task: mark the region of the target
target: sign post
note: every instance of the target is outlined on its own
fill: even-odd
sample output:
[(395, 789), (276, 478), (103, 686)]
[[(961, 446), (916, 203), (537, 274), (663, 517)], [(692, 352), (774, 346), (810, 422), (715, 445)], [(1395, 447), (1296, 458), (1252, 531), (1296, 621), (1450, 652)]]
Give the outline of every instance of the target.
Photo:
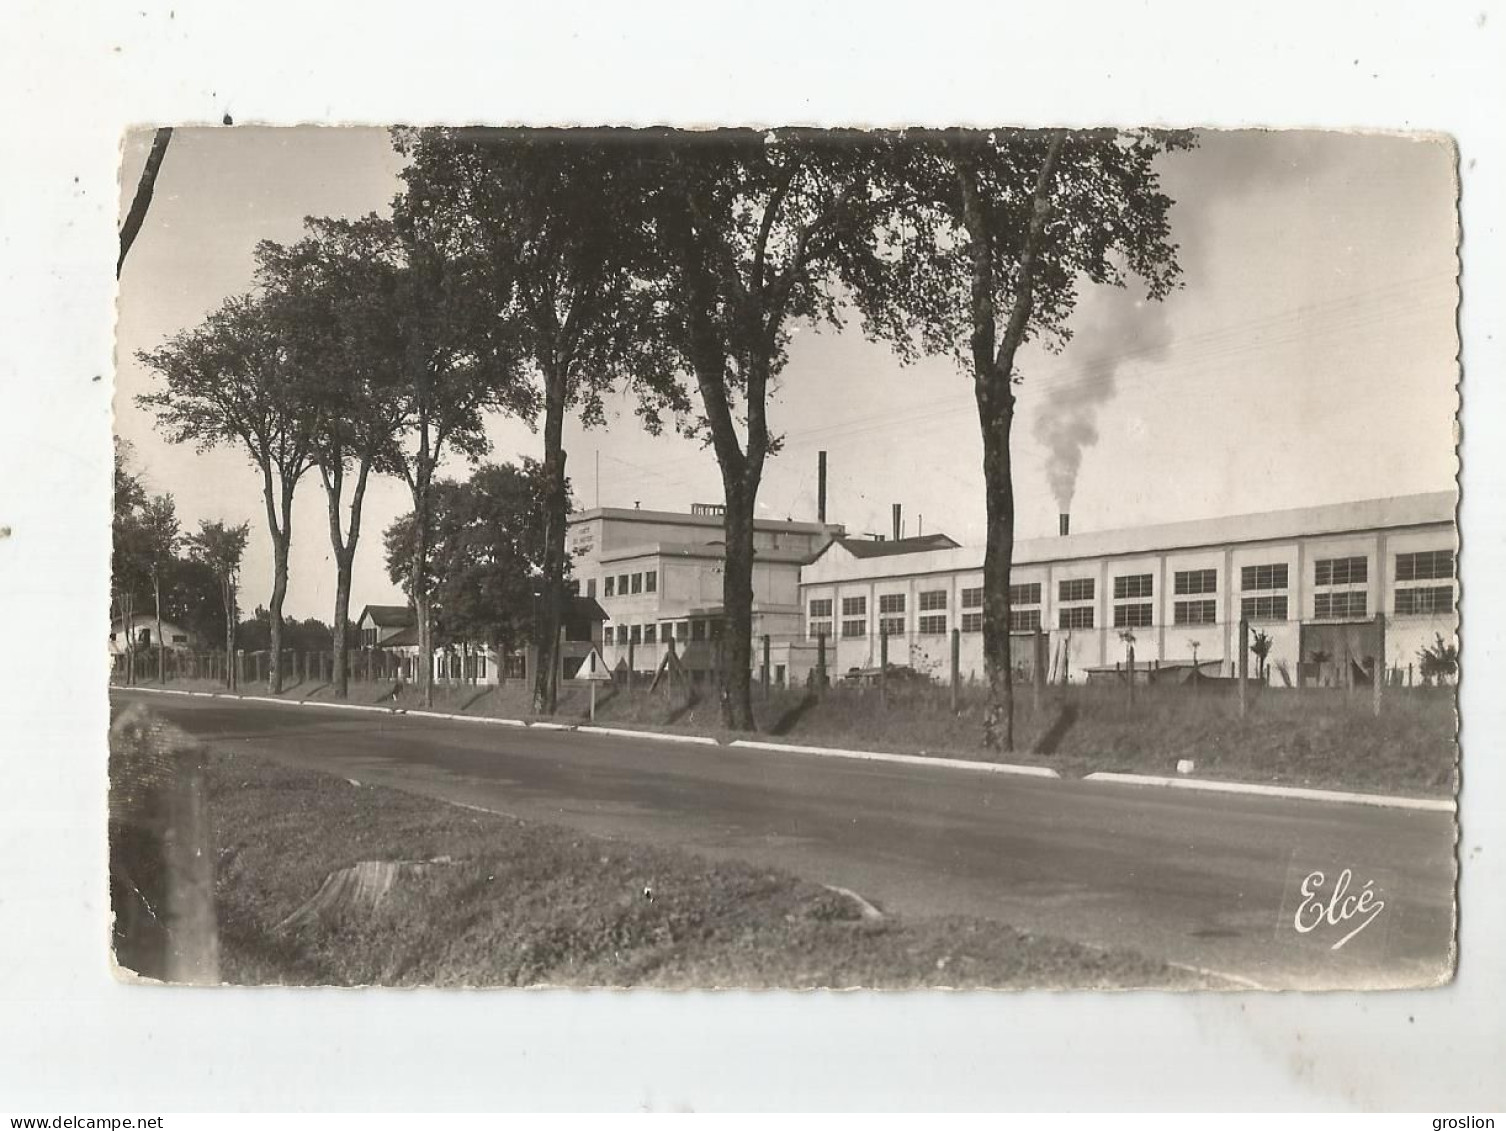
[(594, 723), (596, 706), (596, 687), (598, 683), (612, 681), (612, 676), (597, 649), (593, 647), (583, 663), (576, 677), (589, 682), (589, 703), (590, 721)]

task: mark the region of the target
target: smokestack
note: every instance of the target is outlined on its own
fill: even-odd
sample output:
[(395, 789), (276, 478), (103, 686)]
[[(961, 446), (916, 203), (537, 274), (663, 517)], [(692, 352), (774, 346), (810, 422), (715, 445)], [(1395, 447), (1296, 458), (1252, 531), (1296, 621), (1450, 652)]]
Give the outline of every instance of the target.
[(902, 531), (901, 503), (894, 503), (892, 508), (893, 541), (901, 541)]
[(1064, 537), (1070, 535), (1070, 515), (1067, 513), (1059, 513), (1059, 535)]
[(821, 524), (825, 524), (827, 520), (826, 500), (827, 496), (827, 452), (823, 450), (818, 452), (818, 520)]

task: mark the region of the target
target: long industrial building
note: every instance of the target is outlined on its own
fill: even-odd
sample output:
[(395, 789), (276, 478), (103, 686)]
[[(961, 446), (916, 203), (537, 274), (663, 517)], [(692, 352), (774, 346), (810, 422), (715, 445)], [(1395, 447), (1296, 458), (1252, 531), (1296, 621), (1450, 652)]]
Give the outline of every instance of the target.
[[(1457, 631), (1455, 492), (1442, 492), (1128, 529), (1066, 533), (1016, 544), (1012, 591), (1014, 654), (1019, 675), (1031, 675), (1038, 629), (1052, 678), (1079, 681), (1112, 671), (1126, 660), (1129, 633), (1143, 668), (1196, 668), (1205, 675), (1232, 675), (1238, 662), (1240, 621), (1271, 640), (1265, 665), (1250, 662), (1272, 683), (1344, 679), (1351, 668), (1365, 674), (1379, 655), (1393, 673), (1403, 673), (1439, 635), (1450, 641)], [(805, 682), (823, 660), (830, 678), (877, 667), (886, 635), (888, 660), (943, 679), (950, 673), (951, 633), (957, 629), (961, 678), (982, 679), (982, 546), (960, 546), (942, 533), (908, 538), (850, 538), (840, 524), (759, 520), (755, 533), (754, 668), (759, 675), (767, 636), (770, 680), (779, 686)], [(704, 675), (718, 663), (723, 547), (720, 507), (700, 504), (689, 513), (600, 508), (571, 515), (569, 541), (578, 592), (596, 599), (607, 614), (602, 651), (609, 666), (652, 672), (672, 645), (691, 673)]]
[[(1438, 635), (1452, 640), (1457, 628), (1455, 492), (1442, 492), (1128, 529), (1075, 533), (1041, 539), (1016, 543), (1011, 594), (1019, 673), (1027, 675), (1036, 650), (1028, 644), (1037, 629), (1046, 637), (1046, 658), (1056, 679), (1081, 680), (1124, 663), (1131, 633), (1138, 665), (1196, 667), (1206, 674), (1232, 674), (1238, 662), (1240, 621), (1271, 639), (1265, 675), (1272, 682), (1347, 678), (1350, 668), (1365, 672), (1379, 655), (1390, 672), (1403, 674)], [(960, 630), (960, 672), (963, 678), (982, 678), (983, 547), (931, 546), (927, 538), (873, 545), (835, 538), (800, 571), (800, 590), (807, 640), (826, 637), (829, 669), (834, 675), (878, 664), (881, 632), (888, 634), (888, 659), (936, 675), (950, 673), (951, 630)]]

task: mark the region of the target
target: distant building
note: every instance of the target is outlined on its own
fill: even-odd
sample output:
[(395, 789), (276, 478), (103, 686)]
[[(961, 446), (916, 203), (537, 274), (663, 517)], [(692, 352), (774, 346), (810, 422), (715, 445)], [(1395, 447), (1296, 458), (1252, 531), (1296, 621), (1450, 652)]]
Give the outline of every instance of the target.
[[(530, 679), (537, 652), (531, 647), (500, 653), (487, 643), (451, 642), (434, 647), (432, 661), (434, 678), (441, 682), (470, 682), (495, 684), (504, 679)], [(405, 606), (385, 606), (367, 605), (357, 621), (363, 647), (375, 647), (403, 658), (403, 677), (416, 680), (419, 651), (415, 611)], [(602, 646), (602, 624), (607, 615), (593, 599), (567, 595), (562, 624), (564, 638), (561, 651), (564, 676), (571, 679), (592, 648)]]
[(415, 621), (415, 610), (405, 605), (366, 605), (357, 620), (357, 627), (362, 647), (391, 646), (394, 638), (413, 628)]
[[(677, 656), (695, 678), (715, 670), (723, 607), (724, 518), (720, 505), (699, 504), (688, 513), (600, 507), (570, 515), (566, 540), (578, 593), (599, 603), (607, 615), (601, 654), (611, 668), (625, 668), (629, 661), (638, 673), (656, 670), (673, 640)], [(805, 648), (799, 590), (800, 568), (846, 531), (841, 525), (759, 519), (754, 523), (753, 632), (754, 642), (767, 633), (771, 638), (771, 680), (784, 683), (799, 660), (791, 654)], [(755, 670), (762, 660), (755, 647)]]
[[(1187, 667), (1195, 660), (1205, 673), (1233, 674), (1237, 667), (1240, 620), (1270, 637), (1269, 678), (1277, 683), (1303, 675), (1319, 681), (1343, 677), (1347, 662), (1360, 672), (1379, 655), (1389, 669), (1405, 670), (1438, 633), (1452, 639), (1457, 627), (1455, 492), (1445, 492), (1128, 529), (1079, 533), (1015, 543), (1012, 574), (1013, 658), (1021, 675), (1028, 674), (1035, 630), (1045, 635), (1047, 664), (1076, 681), (1125, 659), (1124, 631), (1134, 635), (1137, 663)], [(826, 637), (830, 677), (878, 664), (880, 631), (889, 633), (889, 661), (944, 677), (950, 668), (950, 632), (959, 629), (961, 677), (982, 678), (983, 547), (931, 545), (929, 538), (877, 544), (837, 538), (799, 574), (805, 640)]]
[[(130, 617), (128, 634), (125, 630), (126, 622), (118, 617), (112, 625), (109, 640), (109, 651), (111, 655), (123, 654), (126, 650), (127, 636), (133, 641), (136, 650), (155, 649), (159, 644), (157, 616), (150, 613), (138, 613)], [(169, 650), (190, 650), (200, 646), (193, 633), (164, 618), (160, 623), (160, 641)]]

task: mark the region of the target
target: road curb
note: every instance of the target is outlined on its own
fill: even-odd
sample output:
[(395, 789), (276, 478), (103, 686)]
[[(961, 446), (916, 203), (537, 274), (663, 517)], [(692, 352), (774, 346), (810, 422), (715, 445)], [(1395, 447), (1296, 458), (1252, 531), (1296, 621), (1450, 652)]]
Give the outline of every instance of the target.
[(728, 745), (734, 747), (847, 758), (852, 759), (927, 766), (937, 766), (995, 773), (1002, 773), (1043, 778), (1058, 779), (1062, 776), (1054, 769), (1005, 763), (995, 763), (958, 759), (852, 750), (843, 748), (774, 743), (751, 740), (735, 740)]
[(1454, 801), (1280, 786), (1111, 772), (1095, 772), (1087, 775), (1081, 780), (1143, 786), (1148, 786), (1315, 801), (1428, 811), (1454, 813), (1457, 809)]
[(702, 745), (721, 745), (717, 739), (708, 736), (688, 735), (680, 735), (662, 732), (637, 730), (625, 728), (602, 727), (586, 724), (574, 728), (577, 732), (633, 738), (652, 738), (664, 741)]
[[(1062, 780), (1062, 775), (1052, 768), (1011, 764), (739, 739), (724, 744), (709, 736), (671, 734), (663, 732), (434, 712), (355, 704), (161, 688), (112, 686), (110, 690), (126, 690), (160, 694), (229, 699), (293, 706), (319, 707), (400, 715), (421, 719), (435, 719), (646, 740), (814, 755), (877, 762), (947, 768)], [(1457, 813), (1456, 801), (1200, 779), (1103, 771), (1091, 773), (1078, 780), (1101, 783), (1166, 788), (1422, 811)]]

